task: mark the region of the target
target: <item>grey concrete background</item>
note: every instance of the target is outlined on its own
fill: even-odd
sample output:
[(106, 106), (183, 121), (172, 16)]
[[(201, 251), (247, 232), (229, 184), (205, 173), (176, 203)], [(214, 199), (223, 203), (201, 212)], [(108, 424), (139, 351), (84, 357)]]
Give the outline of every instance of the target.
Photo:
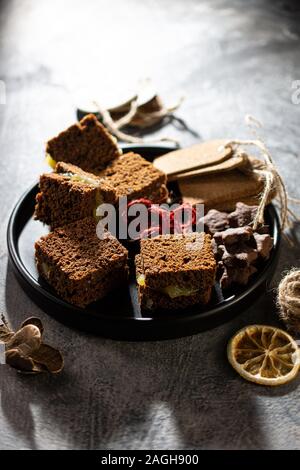
[[(245, 113), (251, 113), (263, 122), (265, 136), (291, 193), (299, 197), (300, 106), (292, 103), (292, 82), (300, 79), (300, 7), (296, 1), (152, 0), (71, 1), (1, 0), (0, 6), (0, 78), (6, 85), (6, 105), (0, 105), (0, 184), (1, 192), (0, 261), (0, 309), (15, 327), (29, 315), (38, 315), (44, 321), (48, 341), (60, 348), (65, 356), (65, 371), (59, 376), (23, 377), (5, 366), (0, 365), (0, 449), (159, 449), (293, 449), (300, 448), (299, 380), (277, 389), (262, 388), (243, 381), (227, 364), (225, 350), (228, 339), (239, 327), (256, 322), (277, 323), (272, 290), (233, 321), (218, 328), (192, 337), (163, 342), (137, 343), (116, 342), (84, 334), (61, 325), (37, 308), (19, 286), (8, 263), (5, 236), (8, 217), (19, 196), (46, 167), (43, 161), (44, 141), (75, 119), (74, 91), (95, 84), (102, 89), (132, 82), (141, 77), (151, 76), (165, 100), (176, 99), (183, 91), (187, 98), (178, 114), (204, 139), (226, 137), (245, 137), (249, 135), (243, 121)], [(284, 242), (274, 286), (282, 271), (293, 265), (299, 266), (300, 247), (291, 248)], [(195, 142), (196, 137), (170, 125), (160, 132), (180, 139), (183, 146)]]

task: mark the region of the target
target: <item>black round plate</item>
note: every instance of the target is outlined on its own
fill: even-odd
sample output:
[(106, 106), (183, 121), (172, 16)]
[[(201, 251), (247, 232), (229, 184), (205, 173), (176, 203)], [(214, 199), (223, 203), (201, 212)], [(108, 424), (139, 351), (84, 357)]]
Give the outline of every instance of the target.
[[(38, 184), (34, 184), (21, 198), (14, 208), (8, 224), (7, 237), (9, 256), (18, 279), (23, 288), (37, 304), (49, 314), (58, 320), (71, 326), (103, 336), (121, 340), (153, 340), (173, 338), (194, 334), (202, 330), (208, 329), (227, 321), (239, 313), (257, 299), (259, 293), (264, 292), (267, 282), (271, 280), (277, 262), (280, 239), (280, 232), (278, 216), (273, 206), (268, 206), (265, 213), (266, 221), (270, 227), (270, 232), (274, 239), (274, 247), (268, 261), (262, 265), (258, 273), (252, 277), (250, 282), (245, 288), (238, 287), (232, 291), (223, 293), (216, 284), (210, 304), (204, 307), (199, 305), (184, 310), (173, 312), (159, 312), (148, 314), (141, 313), (137, 300), (137, 293), (133, 274), (129, 287), (112, 294), (84, 309), (75, 307), (59, 298), (48, 284), (38, 276), (34, 260), (34, 242), (42, 235), (48, 232), (46, 227), (32, 218)], [(125, 151), (135, 151), (149, 160), (175, 149), (174, 147), (158, 145), (123, 145)]]

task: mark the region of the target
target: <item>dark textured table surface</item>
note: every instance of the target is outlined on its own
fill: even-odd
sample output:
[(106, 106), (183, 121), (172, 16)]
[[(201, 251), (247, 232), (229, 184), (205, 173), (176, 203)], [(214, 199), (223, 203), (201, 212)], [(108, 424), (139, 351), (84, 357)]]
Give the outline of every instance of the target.
[[(66, 327), (50, 318), (34, 304), (20, 288), (8, 263), (5, 235), (9, 215), (18, 198), (46, 167), (43, 161), (44, 142), (75, 119), (75, 91), (94, 86), (107, 89), (132, 82), (141, 77), (152, 77), (163, 97), (171, 101), (184, 93), (187, 99), (178, 113), (202, 139), (250, 136), (244, 124), (245, 113), (251, 113), (264, 123), (264, 134), (287, 185), (289, 192), (299, 197), (300, 104), (292, 103), (293, 82), (300, 79), (300, 7), (289, 1), (160, 0), (62, 1), (0, 1), (0, 78), (6, 84), (6, 105), (0, 104), (0, 185), (1, 191), (0, 214), (0, 309), (15, 327), (28, 315), (40, 316), (46, 327), (48, 341), (60, 348), (65, 356), (65, 371), (59, 376), (22, 377), (4, 365), (0, 366), (0, 449), (98, 449), (102, 448), (125, 449), (145, 448), (178, 449), (207, 448), (232, 449), (292, 449), (300, 447), (299, 379), (277, 389), (262, 388), (243, 381), (227, 364), (225, 350), (228, 339), (239, 328), (250, 323), (277, 323), (271, 287), (265, 295), (233, 321), (208, 332), (172, 341), (141, 343), (117, 342), (84, 334)], [(284, 270), (293, 265), (300, 266), (300, 249), (284, 243), (274, 286)], [(171, 125), (158, 133), (181, 139), (182, 146), (197, 141), (193, 134)]]

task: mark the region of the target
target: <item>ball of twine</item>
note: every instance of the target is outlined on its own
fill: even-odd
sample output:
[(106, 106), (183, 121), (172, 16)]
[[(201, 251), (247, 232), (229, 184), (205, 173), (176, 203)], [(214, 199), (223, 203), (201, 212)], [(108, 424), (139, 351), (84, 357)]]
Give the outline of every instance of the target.
[(280, 311), (280, 317), (285, 323), (287, 328), (295, 333), (300, 334), (300, 269), (294, 268), (286, 274), (279, 284), (278, 289), (277, 304)]

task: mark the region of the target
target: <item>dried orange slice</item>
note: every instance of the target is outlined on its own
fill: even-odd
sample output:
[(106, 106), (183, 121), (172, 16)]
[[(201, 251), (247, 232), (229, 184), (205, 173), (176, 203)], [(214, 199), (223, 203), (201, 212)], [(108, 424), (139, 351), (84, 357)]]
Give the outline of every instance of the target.
[(289, 334), (282, 330), (271, 326), (259, 325), (251, 325), (242, 329), (235, 334), (228, 343), (227, 352), (229, 362), (240, 375), (247, 380), (263, 385), (277, 386), (288, 382), (292, 380), (297, 376), (300, 365), (300, 350), (297, 344)]

